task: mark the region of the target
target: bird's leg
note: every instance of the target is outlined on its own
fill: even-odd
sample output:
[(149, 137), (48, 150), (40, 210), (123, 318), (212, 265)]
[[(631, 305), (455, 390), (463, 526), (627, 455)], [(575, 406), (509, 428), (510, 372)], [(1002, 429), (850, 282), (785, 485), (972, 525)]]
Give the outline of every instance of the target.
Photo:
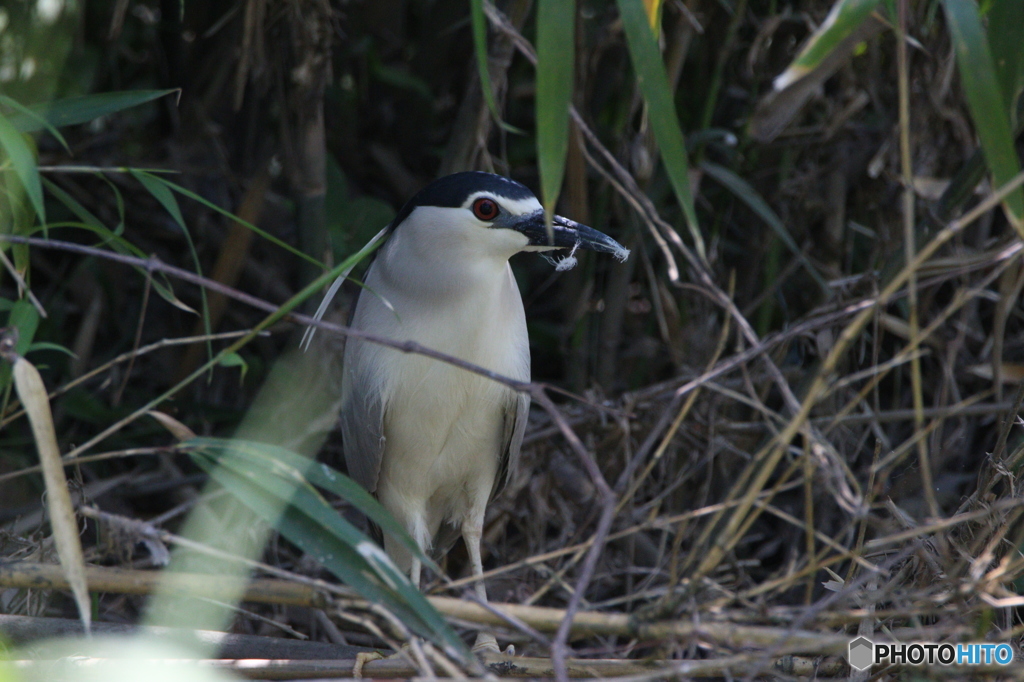
[(478, 579), (475, 584), (477, 595), (482, 601), (487, 602), (487, 597), (485, 584), (482, 578), (483, 570), (480, 544), (482, 537), (482, 529), (476, 523), (470, 523), (463, 527), (463, 538), (468, 550), (471, 563), (472, 575)]
[[(483, 571), (481, 553), (481, 545), (483, 518), (483, 512), (464, 522), (462, 529), (463, 538), (469, 554), (473, 576), (476, 578), (475, 589), (480, 600), (487, 602), (486, 588), (483, 578)], [(472, 650), (478, 652), (488, 651), (502, 653), (494, 636), (488, 633), (479, 632)], [(514, 646), (510, 645), (503, 653), (514, 656), (515, 651)]]
[(422, 565), (420, 560), (414, 557), (411, 562), (410, 575), (410, 580), (417, 589), (420, 589), (421, 573)]
[[(422, 562), (400, 542), (385, 533), (384, 538), (385, 550), (400, 569), (408, 573), (411, 583), (419, 590), (422, 571)], [(401, 508), (392, 506), (388, 508), (395, 517), (404, 527), (425, 554), (429, 548), (430, 534), (423, 514), (407, 514)], [(404, 643), (400, 650), (386, 657), (378, 652), (361, 653), (357, 655), (353, 671), (353, 678), (361, 678), (363, 666), (373, 660), (400, 658), (408, 658), (409, 643)]]
[[(396, 504), (392, 503), (384, 505), (406, 530), (416, 543), (422, 552), (426, 553), (429, 549), (431, 538), (431, 534), (425, 516), (425, 511), (419, 510), (407, 510)], [(385, 533), (384, 538), (384, 547), (386, 552), (401, 570), (409, 576), (411, 582), (419, 590), (422, 571), (422, 562), (400, 542)]]

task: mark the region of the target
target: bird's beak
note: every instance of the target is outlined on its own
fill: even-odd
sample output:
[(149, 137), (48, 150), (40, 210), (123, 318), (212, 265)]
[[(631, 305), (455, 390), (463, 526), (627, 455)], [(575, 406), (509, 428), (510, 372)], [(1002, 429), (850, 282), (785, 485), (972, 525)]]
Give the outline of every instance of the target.
[(543, 210), (518, 219), (512, 227), (526, 236), (529, 240), (530, 250), (545, 250), (555, 248), (582, 248), (598, 252), (611, 254), (619, 260), (624, 262), (629, 256), (631, 252), (615, 240), (601, 232), (588, 226), (560, 216), (554, 215), (550, 233), (546, 225)]

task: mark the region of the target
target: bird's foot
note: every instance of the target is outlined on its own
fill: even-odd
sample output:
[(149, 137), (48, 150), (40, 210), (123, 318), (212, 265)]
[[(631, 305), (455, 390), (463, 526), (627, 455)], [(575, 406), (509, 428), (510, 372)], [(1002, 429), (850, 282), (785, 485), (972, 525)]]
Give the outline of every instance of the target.
[(515, 655), (515, 646), (510, 644), (504, 651), (500, 649), (495, 637), (486, 633), (479, 633), (472, 649), (473, 652), (478, 654), (483, 653), (496, 653), (511, 656)]
[(362, 668), (368, 663), (375, 660), (381, 660), (386, 659), (384, 655), (375, 651), (373, 652), (367, 652), (357, 653), (352, 672), (352, 677), (355, 679), (362, 679)]

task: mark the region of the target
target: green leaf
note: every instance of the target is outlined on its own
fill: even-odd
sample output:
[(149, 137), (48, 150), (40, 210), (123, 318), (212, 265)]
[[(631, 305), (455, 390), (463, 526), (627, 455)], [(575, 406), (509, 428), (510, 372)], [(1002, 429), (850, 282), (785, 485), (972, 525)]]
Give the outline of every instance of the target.
[[(141, 258), (146, 260), (148, 254), (96, 221), (97, 223), (84, 222), (78, 223), (71, 222), (49, 224), (49, 229), (68, 228), (84, 230), (96, 234), (103, 240), (98, 246), (108, 245), (116, 252)], [(153, 272), (152, 286), (162, 298), (172, 305), (188, 313), (199, 315), (196, 311), (175, 296), (171, 283), (163, 273)], [(136, 267), (137, 272), (145, 277), (150, 274), (144, 268)], [(44, 226), (39, 226), (32, 232), (39, 232), (44, 230)], [(53, 185), (61, 194), (53, 193), (59, 198), (63, 191)]]
[(660, 25), (661, 11), (663, 3), (662, 0), (644, 0), (645, 10), (649, 17), (651, 28), (657, 38), (660, 32)]
[(6, 154), (32, 205), (41, 223), (45, 223), (45, 214), (41, 182), (35, 155), (21, 133), (11, 123), (6, 117), (0, 114), (0, 146)]
[(98, 218), (75, 199), (56, 184), (44, 177), (43, 176), (42, 181), (48, 192), (62, 203), (77, 217), (84, 223), (96, 227), (107, 229)]
[(240, 384), (244, 383), (245, 376), (248, 370), (248, 364), (237, 352), (232, 352), (221, 357), (219, 363), (222, 367), (241, 367)]
[(484, 0), (470, 0), (470, 11), (475, 53), (482, 94), (493, 118), (500, 127), (509, 132), (523, 135), (523, 131), (503, 121), (495, 100), (488, 67), (487, 32), (486, 18), (483, 6)]
[(42, 350), (51, 350), (63, 353), (73, 358), (79, 357), (69, 349), (56, 343), (48, 342), (34, 342), (26, 349), (26, 354)]
[(832, 7), (830, 13), (810, 38), (797, 57), (784, 72), (775, 79), (773, 85), (776, 90), (781, 90), (818, 68), (830, 53), (846, 38), (856, 30), (878, 5), (881, 0), (838, 0)]
[(832, 292), (827, 283), (795, 242), (781, 219), (750, 184), (727, 168), (704, 160), (700, 166), (709, 176), (723, 185), (771, 227), (781, 241), (797, 258), (821, 288), (827, 298), (831, 298)]
[(684, 215), (696, 249), (702, 259), (706, 259), (704, 242), (700, 232), (689, 184), (689, 166), (683, 138), (663, 61), (642, 0), (617, 0), (633, 65), (637, 75), (638, 83), (647, 105), (649, 118), (665, 169)]
[(16, 353), (23, 356), (29, 350), (38, 327), (40, 319), (38, 311), (27, 299), (20, 299), (14, 303), (9, 315), (7, 326), (12, 326), (18, 328), (18, 341), (15, 348)]
[(380, 60), (375, 52), (369, 52), (367, 60), (370, 73), (376, 80), (394, 87), (414, 93), (427, 102), (433, 101), (433, 94), (428, 83), (408, 70), (389, 66)]
[[(317, 559), (329, 570), (368, 599), (384, 606), (394, 613), (415, 633), (429, 638), (460, 659), (469, 660), (469, 653), (463, 642), (417, 589), (379, 547), (336, 512), (310, 484), (303, 472), (316, 470), (321, 465), (293, 453), (280, 458), (268, 455), (272, 448), (279, 456), (281, 448), (213, 439), (194, 439), (181, 444), (189, 451), (196, 463), (267, 522), (275, 525), (286, 538)], [(342, 475), (332, 470), (332, 475), (339, 481)], [(275, 513), (284, 506), (283, 513)]]
[(9, 97), (0, 94), (0, 102), (24, 115), (34, 119), (51, 133), (70, 154), (70, 149), (65, 139), (58, 130), (39, 114)]
[[(170, 214), (182, 231), (188, 245), (193, 260), (196, 273), (202, 277), (202, 270), (200, 261), (192, 239), (173, 193), (169, 189), (167, 181), (155, 175), (141, 171), (132, 169), (131, 173), (157, 200)], [(205, 287), (199, 287), (204, 331), (208, 337), (212, 334), (206, 291)], [(208, 357), (213, 357), (212, 342), (207, 338), (206, 343)]]
[(158, 201), (165, 208), (185, 234), (187, 240), (191, 245), (191, 239), (177, 201), (163, 179), (158, 176), (145, 172), (132, 169), (131, 173)]
[(536, 115), (538, 156), (543, 205), (549, 227), (563, 182), (568, 144), (568, 131), (569, 110), (574, 89), (575, 25), (575, 0), (539, 0), (537, 16), (537, 45), (538, 59), (536, 73)]
[(1024, 35), (1024, 3), (1019, 0), (994, 0), (988, 14), (988, 32), (993, 60), (1005, 107), (1013, 123), (1017, 117), (1017, 101), (1024, 87), (1024, 49), (1021, 49), (1021, 39)]
[(189, 442), (211, 447), (230, 447), (233, 451), (253, 457), (260, 457), (272, 461), (279, 461), (304, 472), (307, 479), (314, 485), (334, 493), (357, 508), (386, 533), (402, 544), (427, 567), (436, 572), (441, 571), (432, 560), (422, 552), (414, 540), (380, 503), (361, 486), (340, 472), (325, 464), (311, 463), (309, 459), (280, 446), (235, 439), (198, 438)]
[(315, 258), (306, 254), (254, 225), (244, 220), (189, 190), (168, 180), (151, 175), (161, 183), (175, 192), (192, 199), (236, 222), (244, 226), (263, 238), (308, 262), (322, 268), (323, 264)]
[(137, 90), (106, 93), (64, 99), (28, 107), (32, 114), (22, 113), (11, 117), (11, 124), (21, 132), (36, 132), (48, 126), (59, 127), (88, 122), (101, 116), (107, 115), (148, 102), (178, 91), (174, 90)]
[[(995, 187), (999, 187), (1011, 180), (1020, 170), (1007, 114), (988, 43), (974, 0), (943, 0), (943, 7), (956, 53), (961, 82)], [(1024, 190), (1019, 188), (1006, 197), (1003, 204), (1008, 220), (1024, 238)]]
[[(14, 352), (21, 356), (28, 352), (39, 325), (39, 311), (26, 299), (22, 298), (15, 301), (7, 318), (7, 326), (18, 328), (18, 342), (14, 347)], [(11, 363), (0, 363), (0, 387), (6, 388), (11, 382)]]
[(125, 204), (122, 194), (117, 186), (102, 172), (97, 172), (96, 175), (105, 182), (112, 192), (114, 196), (116, 205), (118, 212), (118, 225), (114, 228), (113, 233), (119, 236), (123, 234), (125, 230)]

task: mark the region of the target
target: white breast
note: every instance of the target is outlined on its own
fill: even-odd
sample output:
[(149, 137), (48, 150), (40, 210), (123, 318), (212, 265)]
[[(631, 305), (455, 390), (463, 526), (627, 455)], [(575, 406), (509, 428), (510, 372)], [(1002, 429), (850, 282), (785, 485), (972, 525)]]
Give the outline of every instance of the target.
[[(435, 359), (363, 342), (351, 361), (370, 363), (380, 380), (378, 388), (384, 407), (385, 445), (377, 487), (378, 497), (423, 546), (428, 546), (443, 520), (460, 526), (466, 513), (482, 514), (497, 474), (505, 430), (505, 409), (515, 394), (502, 384)], [(391, 268), (387, 251), (370, 270), (352, 325), (398, 340), (410, 340), (518, 380), (530, 380), (529, 347), (522, 302), (507, 260), (469, 260), (471, 267), (461, 267), (457, 258), (447, 270), (412, 273)], [(416, 287), (403, 286), (407, 277), (419, 283)], [(400, 241), (390, 245), (394, 249), (404, 246)]]

